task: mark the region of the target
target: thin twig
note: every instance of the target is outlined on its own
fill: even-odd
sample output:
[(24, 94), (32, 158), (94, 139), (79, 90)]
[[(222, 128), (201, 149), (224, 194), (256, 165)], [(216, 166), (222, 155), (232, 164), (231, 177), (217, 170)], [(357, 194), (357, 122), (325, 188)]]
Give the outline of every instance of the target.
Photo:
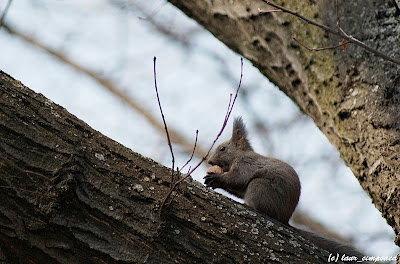
[(321, 48), (310, 48), (305, 45), (299, 41), (294, 37), (292, 36), (291, 38), (303, 47), (310, 51), (321, 51), (330, 49), (334, 49), (336, 48), (345, 46), (350, 45), (350, 43), (346, 41), (344, 41), (344, 42), (334, 46)]
[(160, 101), (157, 84), (156, 73), (156, 57), (154, 56), (153, 60), (153, 64), (154, 82), (157, 99), (163, 122), (165, 131), (166, 133), (168, 144), (171, 153), (172, 161), (172, 179), (174, 176), (175, 159), (174, 155), (170, 138), (167, 126), (163, 112)]
[(205, 156), (202, 158), (200, 162), (183, 177), (178, 181), (173, 184), (169, 192), (163, 200), (160, 209), (161, 213), (164, 211), (166, 203), (169, 198), (176, 187), (182, 182), (189, 177), (190, 177), (193, 172), (206, 160), (207, 160), (208, 156), (219, 138), (222, 134), (226, 126), (234, 106), (241, 86), (243, 75), (243, 58), (241, 58), (241, 71), (239, 83), (233, 101), (231, 101), (232, 95), (231, 93), (230, 96), (230, 100), (228, 105), (228, 109), (224, 119), (224, 121), (220, 130), (209, 149)]
[(359, 46), (372, 53), (386, 60), (396, 64), (400, 65), (400, 60), (397, 60), (390, 57), (368, 46), (364, 43), (357, 39), (351, 36), (344, 32), (340, 27), (338, 31), (333, 30), (329, 27), (309, 19), (299, 14), (298, 13), (285, 8), (266, 0), (261, 0), (264, 2), (269, 5), (273, 7), (281, 10), (286, 13), (288, 13), (297, 17), (312, 25), (316, 26), (328, 32), (346, 40), (349, 42), (353, 43), (358, 46)]
[(259, 7), (258, 9), (259, 13), (263, 14), (277, 12), (283, 12), (283, 11), (278, 9), (276, 10), (261, 10)]
[(0, 28), (2, 27), (3, 23), (3, 22), (8, 11), (10, 6), (11, 6), (12, 0), (9, 0), (6, 6), (3, 11), (0, 15)]
[[(198, 132), (200, 131), (196, 130), (196, 136), (194, 145), (192, 153), (188, 161), (183, 165), (179, 171), (182, 171), (183, 169), (184, 168), (189, 164), (192, 159), (194, 155), (197, 144), (198, 138)], [(190, 167), (189, 170), (190, 172)]]
[(339, 7), (338, 0), (336, 0), (336, 15), (337, 21), (336, 23), (338, 31), (340, 31), (341, 28), (340, 25), (339, 9)]

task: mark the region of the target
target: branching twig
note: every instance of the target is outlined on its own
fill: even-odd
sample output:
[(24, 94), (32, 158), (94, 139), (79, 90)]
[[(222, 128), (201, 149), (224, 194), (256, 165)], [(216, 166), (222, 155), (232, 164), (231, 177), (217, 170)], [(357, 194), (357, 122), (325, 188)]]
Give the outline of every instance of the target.
[(0, 28), (2, 27), (3, 23), (3, 22), (8, 11), (10, 6), (11, 6), (12, 0), (9, 0), (6, 6), (3, 11), (0, 15)]
[(271, 6), (280, 10), (283, 12), (291, 14), (310, 24), (318, 27), (328, 32), (346, 40), (347, 42), (352, 43), (363, 48), (368, 51), (386, 60), (396, 64), (400, 65), (400, 60), (397, 60), (390, 57), (368, 46), (364, 43), (357, 39), (351, 36), (346, 33), (339, 27), (337, 31), (332, 29), (329, 27), (312, 20), (309, 19), (299, 14), (298, 13), (285, 8), (266, 0), (262, 0), (262, 1)]
[[(192, 153), (190, 157), (186, 163), (181, 167), (180, 171), (181, 171), (189, 164), (192, 159), (195, 152), (196, 146), (197, 148), (198, 132), (200, 131), (196, 130), (196, 136), (194, 145)], [(189, 166), (189, 170), (190, 172), (190, 168)]]
[(296, 39), (296, 38), (292, 36), (291, 38), (295, 41), (300, 45), (310, 51), (321, 51), (330, 49), (334, 49), (339, 47), (343, 47), (345, 50), (345, 46), (349, 45), (350, 43), (346, 41), (346, 40), (337, 45), (329, 47), (319, 48), (310, 48), (305, 45)]
[(239, 82), (233, 101), (232, 100), (232, 94), (230, 94), (230, 100), (228, 105), (228, 109), (224, 119), (224, 121), (220, 130), (206, 154), (197, 165), (190, 170), (189, 171), (186, 175), (176, 182), (172, 184), (170, 190), (166, 196), (163, 200), (161, 204), (160, 210), (161, 214), (162, 214), (166, 207), (166, 203), (169, 198), (174, 190), (177, 186), (191, 175), (208, 157), (215, 144), (219, 138), (222, 134), (227, 124), (235, 103), (240, 89), (243, 75), (243, 58), (241, 58), (241, 73)]

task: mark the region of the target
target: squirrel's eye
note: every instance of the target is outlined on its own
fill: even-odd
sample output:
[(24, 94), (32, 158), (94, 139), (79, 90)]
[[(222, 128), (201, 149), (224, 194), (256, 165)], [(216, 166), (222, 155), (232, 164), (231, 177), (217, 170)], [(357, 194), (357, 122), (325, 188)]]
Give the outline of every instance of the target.
[(219, 151), (225, 151), (226, 147), (223, 146), (219, 148)]

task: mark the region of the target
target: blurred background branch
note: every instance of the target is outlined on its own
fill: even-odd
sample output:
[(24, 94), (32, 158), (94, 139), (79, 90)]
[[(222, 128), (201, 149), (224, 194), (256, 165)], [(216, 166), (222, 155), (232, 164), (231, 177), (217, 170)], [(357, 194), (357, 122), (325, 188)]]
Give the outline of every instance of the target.
[(0, 28), (2, 27), (4, 20), (9, 9), (11, 5), (12, 1), (13, 0), (8, 0), (8, 1), (5, 7), (1, 13), (0, 14)]
[[(155, 118), (152, 114), (136, 101), (125, 93), (112, 81), (91, 70), (86, 68), (59, 52), (45, 45), (38, 40), (19, 31), (11, 27), (7, 23), (2, 26), (8, 33), (20, 38), (32, 45), (39, 48), (53, 56), (63, 63), (71, 67), (77, 71), (88, 76), (94, 80), (100, 85), (108, 91), (141, 115), (153, 126), (161, 133), (164, 133), (164, 125)], [(179, 132), (172, 128), (169, 129), (171, 141), (182, 146), (187, 154), (190, 155), (194, 144), (182, 136)], [(206, 153), (199, 145), (195, 152), (199, 157), (203, 157)]]

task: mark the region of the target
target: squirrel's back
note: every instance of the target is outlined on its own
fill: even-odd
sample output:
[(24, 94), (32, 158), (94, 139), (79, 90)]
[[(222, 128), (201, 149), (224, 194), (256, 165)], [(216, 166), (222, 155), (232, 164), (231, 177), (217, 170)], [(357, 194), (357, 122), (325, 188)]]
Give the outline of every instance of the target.
[(300, 181), (296, 172), (290, 165), (280, 160), (262, 156), (257, 154), (258, 156), (258, 162), (264, 165), (251, 173), (252, 175), (248, 184), (244, 198), (246, 204), (260, 212), (264, 213), (287, 225), (298, 203), (301, 189)]

